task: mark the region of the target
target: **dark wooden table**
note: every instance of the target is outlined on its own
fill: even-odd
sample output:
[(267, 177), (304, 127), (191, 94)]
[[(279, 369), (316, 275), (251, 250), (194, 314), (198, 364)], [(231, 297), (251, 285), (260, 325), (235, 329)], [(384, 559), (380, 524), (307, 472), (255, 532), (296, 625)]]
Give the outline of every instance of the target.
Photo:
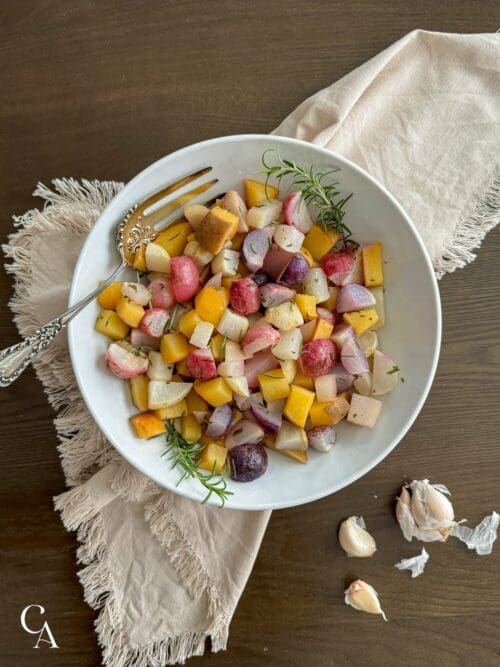
[[(307, 95), (339, 78), (415, 27), (438, 31), (487, 32), (500, 27), (496, 1), (400, 1), (242, 2), (178, 2), (126, 0), (5, 0), (0, 5), (0, 80), (3, 98), (0, 108), (1, 241), (13, 228), (9, 217), (35, 206), (30, 194), (36, 182), (64, 176), (127, 180), (146, 165), (174, 149), (215, 135), (269, 131)], [(350, 488), (309, 506), (274, 513), (251, 578), (233, 620), (228, 652), (191, 661), (208, 666), (240, 665), (377, 666), (491, 666), (500, 664), (500, 545), (490, 557), (478, 558), (456, 542), (429, 545), (431, 560), (424, 576), (414, 581), (392, 567), (400, 557), (416, 553), (418, 546), (404, 543), (391, 513), (394, 495), (404, 476), (444, 481), (453, 491), (456, 512), (474, 522), (499, 505), (499, 467), (500, 317), (499, 303), (500, 231), (489, 234), (475, 263), (440, 282), (444, 315), (444, 339), (438, 373), (428, 401), (410, 433), (388, 459)], [(64, 488), (51, 412), (38, 381), (30, 370), (11, 388), (0, 392), (2, 466), (0, 492), (0, 665), (7, 667), (93, 665), (101, 663), (92, 625), (93, 613), (83, 601), (75, 570), (75, 538), (64, 531), (50, 499)], [(379, 542), (379, 553), (369, 561), (347, 561), (336, 542), (336, 526), (345, 515), (363, 513)], [(344, 582), (354, 576), (366, 577), (379, 590), (390, 619), (389, 624), (343, 607)], [(43, 604), (60, 649), (32, 650), (33, 638), (20, 628), (19, 612), (30, 603)], [(4, 346), (18, 340), (7, 306), (12, 282), (2, 269), (0, 283), (0, 344)]]

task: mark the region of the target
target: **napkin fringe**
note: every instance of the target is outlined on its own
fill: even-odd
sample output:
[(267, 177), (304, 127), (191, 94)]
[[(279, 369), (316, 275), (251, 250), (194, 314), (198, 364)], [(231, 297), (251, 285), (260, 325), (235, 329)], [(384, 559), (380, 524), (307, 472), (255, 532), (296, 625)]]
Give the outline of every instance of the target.
[(152, 532), (167, 551), (179, 575), (185, 580), (188, 590), (197, 595), (207, 594), (209, 601), (209, 612), (214, 618), (208, 630), (198, 633), (188, 632), (143, 646), (132, 646), (124, 640), (118, 604), (115, 595), (104, 530), (99, 510), (94, 504), (86, 488), (82, 486), (63, 493), (55, 499), (55, 507), (60, 513), (64, 526), (71, 531), (77, 530), (77, 538), (81, 545), (77, 551), (77, 562), (86, 566), (78, 574), (84, 593), (84, 600), (92, 609), (99, 611), (95, 626), (104, 661), (108, 667), (159, 667), (167, 664), (172, 665), (185, 662), (188, 657), (204, 655), (206, 639), (210, 637), (213, 652), (226, 649), (231, 614), (226, 610), (220, 611), (221, 605), (212, 579), (207, 573), (199, 556), (180, 533), (165, 498), (160, 495), (146, 507), (145, 518), (149, 522)]
[(481, 189), (473, 198), (468, 208), (466, 208), (457, 225), (450, 247), (434, 263), (434, 267), (438, 280), (446, 274), (464, 267), (476, 259), (475, 251), (481, 244), (488, 232), (500, 223), (500, 170), (498, 167)]

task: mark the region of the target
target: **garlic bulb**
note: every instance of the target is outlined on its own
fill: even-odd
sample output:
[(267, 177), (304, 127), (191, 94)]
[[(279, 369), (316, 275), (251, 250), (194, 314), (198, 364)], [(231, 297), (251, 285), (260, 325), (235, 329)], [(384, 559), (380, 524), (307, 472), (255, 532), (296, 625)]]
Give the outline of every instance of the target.
[(363, 517), (352, 516), (342, 522), (339, 529), (338, 538), (341, 546), (348, 556), (364, 558), (372, 556), (376, 550), (376, 544), (374, 539), (368, 532)]
[(427, 480), (415, 481), (402, 488), (396, 507), (396, 516), (404, 536), (409, 542), (414, 537), (419, 540), (426, 542), (439, 541), (445, 541), (456, 524), (454, 520), (454, 512), (452, 504), (444, 494), (449, 492), (444, 485), (433, 485)]
[(345, 603), (351, 606), (355, 609), (361, 611), (374, 614), (380, 614), (387, 621), (385, 614), (381, 607), (376, 590), (371, 585), (359, 579), (354, 581), (353, 581), (345, 592)]

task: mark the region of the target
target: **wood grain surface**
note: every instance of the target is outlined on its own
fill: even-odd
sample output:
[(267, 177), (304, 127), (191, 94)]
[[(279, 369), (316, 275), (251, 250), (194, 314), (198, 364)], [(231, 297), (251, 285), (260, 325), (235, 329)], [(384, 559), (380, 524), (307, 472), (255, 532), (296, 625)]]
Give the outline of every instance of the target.
[[(187, 2), (125, 0), (4, 0), (0, 5), (0, 179), (1, 241), (12, 229), (11, 217), (36, 205), (30, 195), (36, 182), (64, 176), (127, 180), (146, 165), (174, 149), (208, 137), (243, 132), (267, 132), (308, 95), (339, 78), (414, 28), (463, 32), (494, 32), (500, 25), (498, 3), (493, 0), (459, 2), (437, 1), (322, 0)], [(403, 541), (392, 515), (393, 498), (402, 480), (426, 477), (446, 483), (453, 491), (456, 512), (474, 523), (494, 508), (499, 509), (500, 307), (500, 233), (498, 229), (488, 236), (474, 265), (444, 278), (440, 285), (444, 312), (444, 338), (438, 373), (429, 398), (414, 427), (388, 459), (348, 489), (304, 507), (274, 513), (252, 575), (232, 622), (228, 652), (189, 661), (207, 666), (401, 666), (479, 667), (500, 665), (500, 545), (490, 557), (478, 558), (457, 542), (429, 545), (431, 558), (424, 576), (414, 580), (394, 569), (394, 562), (420, 549)], [(84, 604), (75, 568), (75, 537), (66, 533), (52, 507), (52, 496), (64, 490), (50, 408), (32, 370), (13, 386), (0, 392), (1, 429), (0, 540), (0, 665), (4, 667), (98, 665), (101, 659), (93, 630), (94, 613)], [(363, 513), (380, 547), (370, 561), (345, 559), (335, 539), (338, 522), (347, 515)], [(378, 589), (390, 622), (345, 608), (342, 593), (347, 580), (359, 576), (368, 580)], [(31, 602), (43, 605), (60, 648), (32, 650), (33, 637), (21, 630), (19, 612)], [(18, 339), (7, 305), (12, 283), (2, 268), (0, 272), (0, 344), (4, 346)]]

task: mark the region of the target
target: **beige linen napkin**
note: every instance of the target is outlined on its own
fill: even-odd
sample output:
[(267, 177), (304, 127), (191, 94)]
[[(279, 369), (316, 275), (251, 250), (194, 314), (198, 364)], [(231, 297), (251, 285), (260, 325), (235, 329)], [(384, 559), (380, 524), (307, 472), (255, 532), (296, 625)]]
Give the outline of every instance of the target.
[[(214, 652), (226, 647), (229, 623), (254, 562), (270, 515), (269, 511), (247, 513), (202, 506), (165, 491), (134, 470), (108, 444), (86, 410), (75, 383), (63, 336), (37, 359), (35, 369), (58, 415), (55, 422), (60, 441), (59, 451), (69, 491), (55, 499), (67, 529), (78, 530), (80, 574), (86, 601), (99, 612), (96, 627), (105, 663), (111, 667), (160, 667), (203, 653), (207, 636)], [(422, 234), (438, 276), (471, 262), (484, 235), (499, 221), (500, 195), (499, 150), (499, 35), (450, 35), (414, 31), (338, 82), (306, 101), (282, 123), (276, 132), (319, 143), (348, 156), (383, 182), (403, 203)], [(61, 179), (54, 182), (54, 192), (39, 184), (34, 194), (46, 200), (43, 211), (32, 210), (16, 220), (17, 230), (3, 249), (12, 261), (7, 267), (17, 281), (11, 305), (21, 335), (26, 335), (65, 307), (73, 266), (86, 233), (122, 184)]]

